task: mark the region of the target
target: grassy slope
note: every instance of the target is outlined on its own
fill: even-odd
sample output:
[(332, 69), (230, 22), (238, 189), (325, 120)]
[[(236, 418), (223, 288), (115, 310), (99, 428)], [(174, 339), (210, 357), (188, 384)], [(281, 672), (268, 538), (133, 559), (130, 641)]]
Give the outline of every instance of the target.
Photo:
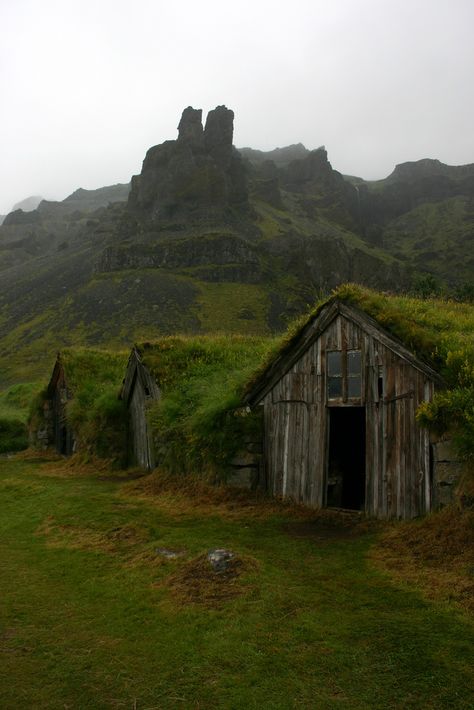
[[(474, 687), (469, 655), (474, 639), (474, 630), (468, 618), (444, 604), (424, 601), (417, 591), (395, 584), (366, 558), (375, 538), (370, 532), (358, 536), (296, 537), (284, 530), (304, 529), (306, 522), (282, 511), (256, 514), (244, 508), (203, 510), (189, 500), (145, 500), (119, 492), (118, 483), (61, 474), (61, 467), (11, 460), (1, 466), (0, 579), (0, 706), (6, 710), (31, 707), (41, 710), (69, 707), (99, 710), (107, 708), (307, 708), (468, 710), (474, 703)], [(182, 602), (164, 582), (194, 556), (220, 545), (256, 559), (258, 569), (237, 581), (243, 594), (214, 607)], [(157, 561), (156, 547), (186, 549), (184, 560)]]
[(52, 306), (46, 306), (39, 316), (6, 326), (0, 340), (3, 365), (0, 375), (0, 386), (32, 379), (45, 379), (49, 374), (52, 358), (58, 349), (70, 346), (86, 346), (121, 349), (129, 347), (136, 341), (152, 340), (171, 333), (191, 333), (216, 331), (247, 334), (264, 334), (269, 332), (269, 313), (271, 305), (266, 286), (248, 284), (203, 282), (193, 278), (163, 273), (160, 269), (136, 272), (121, 272), (94, 278), (73, 295), (60, 297)]
[(391, 255), (406, 261), (416, 270), (435, 274), (450, 284), (462, 281), (472, 281), (474, 262), (472, 247), (474, 239), (472, 202), (466, 197), (456, 197), (437, 203), (425, 203), (389, 223), (384, 229), (383, 246)]

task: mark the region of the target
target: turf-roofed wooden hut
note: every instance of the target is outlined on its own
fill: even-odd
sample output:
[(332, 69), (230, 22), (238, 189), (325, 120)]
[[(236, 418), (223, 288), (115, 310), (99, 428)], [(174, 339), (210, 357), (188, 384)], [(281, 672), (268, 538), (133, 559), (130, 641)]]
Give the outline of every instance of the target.
[[(423, 403), (432, 401), (435, 392), (446, 385), (442, 377), (443, 351), (449, 351), (449, 339), (456, 327), (462, 330), (462, 317), (456, 325), (456, 306), (378, 294), (355, 286), (345, 286), (320, 305), (286, 342), (260, 375), (249, 386), (244, 402), (253, 407), (264, 406), (266, 486), (272, 494), (291, 498), (311, 507), (330, 506), (361, 510), (380, 518), (411, 518), (431, 511), (434, 497), (436, 453), (430, 445), (430, 433), (417, 422), (417, 410)], [(448, 339), (443, 346), (443, 330)]]
[[(159, 465), (170, 471), (185, 473), (210, 473), (218, 478), (242, 484), (245, 479), (250, 486), (258, 475), (258, 456), (242, 455), (242, 448), (254, 435), (245, 411), (240, 409), (243, 388), (251, 373), (259, 367), (274, 343), (273, 339), (238, 336), (167, 336), (155, 342), (136, 345), (131, 352), (121, 394), (127, 405), (129, 420), (129, 461), (148, 469)], [(253, 441), (255, 454), (259, 444)]]
[(69, 455), (73, 453), (75, 446), (75, 439), (73, 430), (68, 421), (66, 413), (67, 402), (72, 398), (72, 392), (67, 382), (64, 363), (60, 353), (58, 353), (57, 357), (49, 383), (47, 387), (44, 403), (45, 419), (46, 423), (44, 443), (48, 446), (53, 446), (60, 454)]
[(49, 382), (39, 399), (36, 415), (32, 417), (30, 429), (33, 444), (42, 448), (53, 447), (60, 453), (67, 456), (82, 448), (86, 448), (106, 457), (114, 457), (117, 451), (108, 450), (112, 440), (117, 448), (121, 447), (120, 438), (125, 436), (125, 426), (121, 432), (121, 415), (118, 397), (126, 363), (126, 353), (104, 351), (82, 348), (68, 348), (58, 353)]
[[(147, 406), (150, 401), (160, 399), (160, 390), (153, 372), (142, 360), (143, 347), (135, 345), (130, 355), (120, 396), (127, 406), (129, 426), (128, 430), (129, 442), (128, 446), (131, 462), (147, 469), (152, 469), (155, 465), (155, 453), (151, 428), (147, 418)], [(149, 349), (152, 345), (147, 345), (144, 349)]]

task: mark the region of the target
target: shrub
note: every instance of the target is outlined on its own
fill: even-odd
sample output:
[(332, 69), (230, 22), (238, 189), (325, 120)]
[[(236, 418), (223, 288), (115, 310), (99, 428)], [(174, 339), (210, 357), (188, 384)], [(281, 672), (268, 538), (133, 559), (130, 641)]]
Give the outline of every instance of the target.
[(19, 451), (28, 448), (28, 434), (26, 424), (19, 419), (9, 419), (4, 417), (0, 417), (0, 453), (5, 453)]

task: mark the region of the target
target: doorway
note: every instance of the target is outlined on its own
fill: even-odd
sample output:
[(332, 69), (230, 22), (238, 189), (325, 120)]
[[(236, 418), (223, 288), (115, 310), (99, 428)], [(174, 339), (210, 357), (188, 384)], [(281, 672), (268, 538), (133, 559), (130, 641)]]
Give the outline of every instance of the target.
[(363, 510), (365, 505), (365, 487), (366, 429), (365, 407), (332, 407), (328, 408), (329, 420), (328, 474), (327, 483), (327, 506), (356, 510)]

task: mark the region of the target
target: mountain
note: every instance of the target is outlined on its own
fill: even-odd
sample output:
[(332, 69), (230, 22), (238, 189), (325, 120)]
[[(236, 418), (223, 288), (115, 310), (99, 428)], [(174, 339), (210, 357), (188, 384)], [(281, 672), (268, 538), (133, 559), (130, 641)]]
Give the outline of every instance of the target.
[(43, 199), (41, 196), (30, 196), (15, 204), (12, 208), (12, 212), (20, 209), (26, 212), (35, 210)]
[(234, 113), (222, 105), (209, 112), (203, 127), (202, 112), (189, 106), (183, 113), (176, 138), (148, 149), (140, 174), (132, 177), (130, 185), (117, 185), (90, 191), (80, 189), (61, 202), (42, 201), (34, 212), (17, 211), (8, 215), (0, 229), (0, 345), (3, 382), (44, 376), (55, 350), (65, 344), (128, 346), (135, 340), (151, 340), (166, 333), (215, 331), (265, 333), (281, 330), (289, 319), (302, 311), (320, 295), (344, 281), (356, 281), (379, 288), (398, 290), (410, 288), (423, 274), (453, 289), (473, 282), (474, 166), (449, 167), (433, 160), (399, 165), (387, 179), (375, 182), (342, 175), (331, 167), (325, 147), (310, 151), (300, 144), (265, 152), (233, 147)]

